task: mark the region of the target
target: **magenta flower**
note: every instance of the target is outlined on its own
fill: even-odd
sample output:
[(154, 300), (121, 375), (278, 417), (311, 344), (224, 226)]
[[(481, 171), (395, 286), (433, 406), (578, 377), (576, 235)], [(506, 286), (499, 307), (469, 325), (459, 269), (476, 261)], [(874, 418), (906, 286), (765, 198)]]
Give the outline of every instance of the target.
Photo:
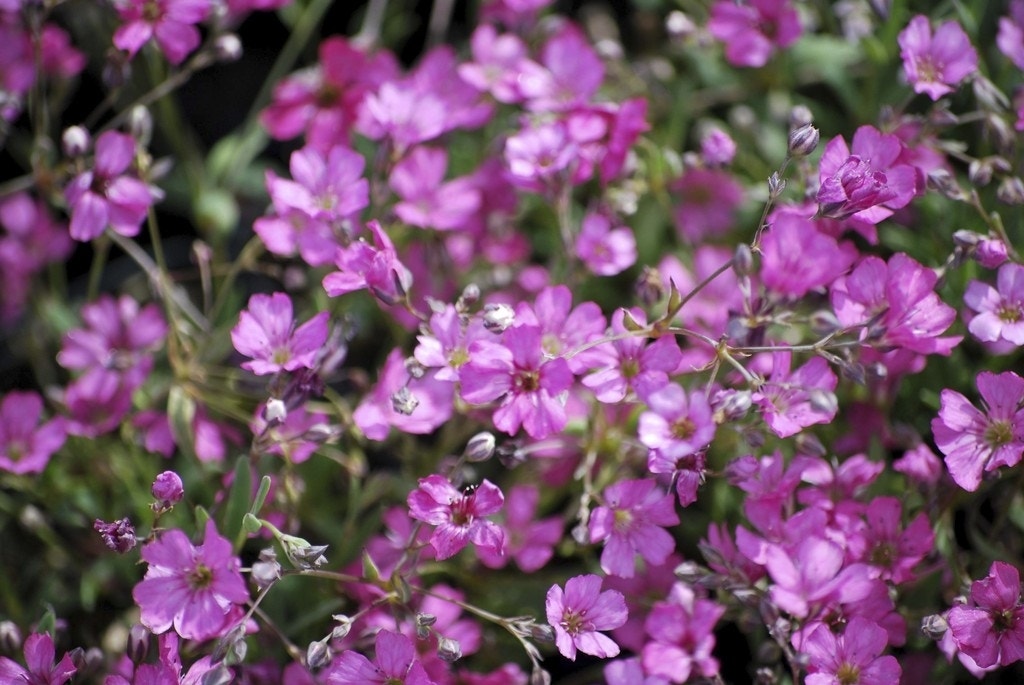
[(713, 37), (726, 43), (725, 50), (726, 59), (735, 66), (750, 67), (761, 67), (765, 65), (776, 49), (788, 47), (798, 39), (802, 31), (798, 14), (788, 0), (753, 0), (744, 4), (731, 0), (717, 0), (712, 7), (707, 29)]
[(960, 393), (946, 388), (941, 392), (939, 414), (932, 422), (932, 429), (937, 447), (945, 456), (945, 461), (950, 474), (957, 485), (969, 491), (975, 491), (980, 484), (983, 471), (991, 471), (1001, 466), (1015, 466), (1024, 455), (1024, 379), (1012, 372), (1000, 373), (980, 372), (975, 380), (983, 401), (984, 411), (977, 409)]
[(410, 225), (441, 230), (464, 229), (467, 221), (478, 209), (481, 203), (481, 196), (468, 177), (443, 182), (448, 164), (448, 154), (441, 148), (418, 146), (410, 151), (393, 169), (388, 182), (401, 200), (394, 207), (395, 214), (404, 222)]
[(974, 606), (958, 605), (949, 610), (947, 619), (954, 643), (959, 650), (973, 659), (980, 668), (987, 668), (998, 664), (1004, 666), (1024, 659), (1024, 607), (1021, 603), (1021, 589), (1019, 573), (1016, 567), (997, 560), (991, 565), (988, 577), (972, 582), (970, 596)]
[(568, 421), (560, 395), (571, 387), (573, 376), (564, 358), (544, 359), (541, 328), (533, 325), (520, 325), (506, 329), (500, 344), (482, 340), (475, 341), (469, 348), (470, 361), (460, 368), (459, 374), (463, 399), (472, 404), (482, 404), (502, 400), (493, 415), (494, 426), (512, 436), (522, 426), (530, 437), (539, 440), (563, 429)]
[(826, 144), (819, 166), (820, 187), (816, 199), (820, 206), (820, 214), (827, 218), (842, 219), (853, 217), (874, 225), (892, 215), (896, 209), (906, 206), (923, 186), (918, 169), (901, 161), (903, 145), (898, 137), (892, 134), (884, 134), (870, 126), (861, 126), (854, 134), (852, 145), (848, 148), (843, 136), (837, 136)]
[(799, 649), (809, 657), (808, 674), (805, 680), (806, 685), (888, 685), (900, 682), (902, 671), (895, 657), (890, 655), (880, 656), (889, 641), (885, 630), (869, 620), (855, 615), (848, 622), (842, 635), (837, 636), (827, 624), (819, 624), (803, 641)]
[(545, 603), (547, 620), (554, 629), (556, 644), (560, 653), (574, 662), (578, 651), (602, 658), (616, 657), (620, 650), (615, 642), (598, 631), (612, 630), (624, 624), (629, 616), (623, 594), (613, 590), (601, 591), (602, 579), (596, 575), (588, 574), (571, 578), (566, 582), (564, 590), (556, 584), (548, 590)]
[(238, 352), (253, 359), (240, 365), (258, 375), (264, 375), (304, 368), (313, 368), (316, 358), (328, 335), (328, 312), (321, 312), (296, 329), (291, 299), (284, 293), (277, 292), (271, 295), (257, 294), (250, 298), (247, 308), (240, 313), (238, 322), (231, 332), (232, 342)]
[(0, 685), (62, 685), (71, 679), (77, 670), (70, 656), (66, 652), (58, 663), (54, 664), (55, 650), (53, 641), (49, 633), (33, 633), (25, 640), (24, 655), (27, 668), (23, 667), (9, 658), (0, 656)]
[(663, 387), (642, 397), (649, 407), (640, 417), (638, 427), (639, 440), (647, 447), (658, 452), (667, 459), (676, 460), (693, 454), (704, 448), (714, 438), (715, 428), (709, 403), (703, 393), (698, 391), (689, 394), (677, 384), (670, 383)]
[(763, 283), (770, 290), (781, 295), (791, 297), (802, 297), (812, 290), (824, 287), (848, 271), (859, 255), (853, 244), (845, 241), (841, 243), (834, 238), (819, 231), (811, 220), (792, 213), (778, 213), (767, 231), (763, 235), (761, 243), (762, 260), (760, 276)]
[(516, 186), (535, 192), (541, 192), (553, 187), (570, 175), (570, 166), (576, 159), (579, 151), (576, 145), (570, 139), (564, 123), (558, 119), (552, 122), (531, 125), (510, 136), (505, 143), (504, 156), (511, 182)]
[(453, 305), (449, 304), (443, 310), (433, 313), (428, 324), (417, 338), (418, 344), (414, 351), (414, 355), (417, 361), (428, 369), (437, 369), (435, 377), (439, 380), (453, 382), (457, 381), (459, 368), (469, 360), (468, 348), (475, 339), (494, 339), (494, 335), (485, 329), (480, 318), (476, 316), (467, 323)]
[(726, 166), (730, 164), (735, 156), (737, 149), (736, 143), (729, 134), (717, 127), (713, 127), (701, 138), (701, 158), (705, 164), (711, 167)]
[(462, 79), (481, 91), (488, 91), (497, 101), (505, 103), (516, 103), (523, 99), (520, 83), (523, 79), (523, 72), (528, 69), (536, 70), (542, 68), (528, 59), (526, 46), (519, 37), (511, 33), (499, 34), (493, 25), (481, 22), (475, 30), (471, 38), (471, 48), (473, 60), (459, 65), (458, 72)]
[(75, 177), (66, 188), (65, 192), (71, 215), (70, 232), (72, 238), (86, 242), (98, 237), (108, 225), (117, 233), (128, 237), (137, 235), (151, 205), (163, 196), (160, 192), (133, 176), (125, 174), (135, 157), (136, 144), (131, 136), (113, 131), (107, 131), (99, 136), (96, 142), (95, 167)]
[(366, 223), (373, 237), (373, 246), (361, 239), (337, 250), (335, 264), (339, 270), (324, 277), (323, 285), (328, 295), (332, 297), (363, 289), (369, 289), (373, 295), (386, 304), (394, 304), (404, 299), (412, 283), (412, 274), (399, 260), (393, 244), (376, 220)]
[(675, 549), (675, 539), (663, 528), (679, 524), (672, 496), (661, 491), (652, 479), (620, 481), (608, 487), (603, 494), (604, 505), (593, 509), (589, 523), (590, 539), (592, 543), (606, 542), (601, 557), (601, 566), (605, 573), (630, 579), (635, 574), (635, 556), (639, 554), (649, 565), (660, 566)]
[(435, 550), (437, 559), (442, 560), (453, 556), (471, 542), (478, 547), (500, 555), (503, 548), (504, 535), (499, 525), (482, 517), (499, 512), (505, 499), (499, 488), (485, 478), (479, 486), (470, 486), (459, 491), (445, 477), (435, 474), (419, 480), (419, 487), (410, 493), (407, 500), (411, 518), (436, 526), (430, 538), (430, 543)]
[[(429, 372), (421, 378), (412, 378), (404, 362), (405, 358), (400, 349), (394, 349), (387, 357), (376, 384), (360, 403), (353, 414), (353, 420), (362, 432), (371, 440), (385, 440), (392, 426), (403, 432), (420, 435), (429, 434), (448, 421), (453, 411), (454, 386), (451, 382), (439, 380), (436, 372)], [(396, 407), (398, 392), (403, 394), (408, 407)]]
[[(668, 374), (676, 370), (682, 360), (682, 354), (673, 336), (663, 336), (648, 344), (644, 336), (626, 336), (627, 330), (624, 324), (626, 310), (620, 308), (612, 314), (611, 332), (615, 336), (625, 336), (608, 344), (604, 344), (597, 348), (600, 353), (599, 361), (592, 366), (597, 371), (582, 378), (581, 383), (592, 390), (597, 400), (604, 403), (614, 404), (623, 401), (631, 391), (646, 396), (670, 383)], [(634, 321), (642, 326), (646, 326), (646, 316), (642, 310), (635, 308), (629, 312)]]
[(42, 398), (35, 392), (11, 391), (0, 400), (0, 470), (18, 474), (39, 473), (43, 471), (53, 453), (62, 447), (66, 438), (65, 428), (62, 420), (56, 419), (40, 424), (43, 408)]
[[(830, 403), (826, 400), (836, 388), (838, 379), (824, 358), (816, 356), (791, 373), (791, 355), (788, 351), (772, 353), (773, 367), (770, 377), (753, 396), (754, 402), (761, 407), (765, 421), (773, 432), (780, 437), (790, 437), (809, 425), (832, 422), (837, 410), (834, 401)], [(815, 401), (812, 392), (820, 399), (826, 401)]]
[(195, 547), (181, 530), (171, 529), (142, 548), (141, 558), (149, 564), (145, 577), (133, 590), (133, 597), (141, 610), (140, 622), (154, 633), (161, 634), (172, 628), (184, 639), (204, 640), (221, 635), (241, 617), (235, 606), (245, 603), (250, 596), (239, 571), (240, 561), (233, 553), (231, 543), (219, 535), (211, 519), (207, 523), (203, 545)]
[(673, 585), (667, 600), (656, 603), (645, 621), (645, 630), (652, 639), (643, 648), (641, 658), (644, 669), (648, 674), (661, 676), (673, 683), (686, 683), (693, 674), (711, 679), (718, 674), (719, 662), (711, 655), (715, 644), (714, 627), (726, 609), (712, 601), (697, 597), (689, 586), (678, 582)]
[(566, 285), (544, 287), (537, 295), (532, 307), (526, 303), (521, 303), (516, 307), (515, 318), (516, 325), (525, 324), (539, 326), (541, 330), (541, 345), (545, 356), (550, 358), (567, 355), (566, 361), (572, 373), (585, 373), (600, 355), (587, 344), (601, 339), (606, 331), (606, 321), (598, 304), (588, 301), (572, 306), (573, 294)]
[(917, 577), (913, 569), (932, 551), (934, 540), (933, 530), (926, 514), (920, 513), (904, 528), (901, 521), (902, 507), (900, 500), (894, 497), (875, 497), (865, 509), (864, 517), (867, 524), (863, 532), (866, 549), (862, 560), (873, 568), (869, 574), (897, 585), (913, 581)]
[(596, 212), (589, 212), (582, 220), (581, 229), (575, 244), (576, 255), (593, 274), (601, 276), (612, 276), (620, 273), (634, 264), (637, 258), (637, 250), (635, 238), (631, 229), (625, 226), (612, 228), (612, 223), (606, 215)]
[(1000, 51), (1006, 56), (1020, 69), (1024, 70), (1024, 0), (1011, 0), (1009, 7), (1009, 15), (999, 19), (999, 27), (996, 39), (996, 43)]
[(971, 281), (964, 295), (965, 304), (975, 313), (968, 326), (968, 330), (977, 338), (983, 342), (1006, 342), (1016, 346), (1024, 345), (1024, 266), (1014, 263), (1007, 263), (1000, 267), (997, 276), (997, 289), (981, 281)]
[(363, 655), (351, 650), (346, 650), (335, 663), (330, 666), (326, 674), (326, 682), (330, 685), (435, 685), (416, 656), (416, 650), (412, 640), (402, 634), (381, 629), (375, 637), (375, 660), (372, 662)]
[(798, 618), (811, 618), (819, 615), (830, 606), (862, 599), (868, 595), (872, 587), (867, 565), (857, 563), (844, 566), (844, 551), (835, 543), (823, 538), (805, 535), (790, 550), (774, 544), (769, 544), (766, 549), (766, 567), (774, 583), (769, 590), (771, 600), (780, 609)]
[(674, 215), (676, 227), (681, 237), (690, 243), (696, 244), (708, 237), (718, 236), (728, 231), (733, 227), (736, 211), (743, 199), (743, 188), (729, 172), (723, 170), (694, 168), (686, 171), (682, 176), (671, 184), (671, 191), (680, 199)]
[(201, 37), (195, 25), (205, 19), (210, 9), (210, 0), (118, 0), (114, 5), (124, 23), (114, 32), (113, 41), (117, 48), (128, 52), (132, 58), (147, 41), (154, 40), (172, 64), (180, 64), (199, 45)]
[(554, 554), (554, 546), (561, 540), (564, 526), (562, 519), (556, 516), (539, 520), (535, 520), (539, 497), (539, 491), (536, 487), (528, 485), (518, 485), (510, 489), (505, 501), (506, 514), (503, 528), (505, 544), (498, 554), (487, 548), (479, 547), (477, 551), (482, 563), (490, 568), (503, 568), (511, 558), (524, 573), (531, 573), (545, 566)]
[(967, 36), (957, 21), (947, 21), (941, 24), (933, 36), (929, 19), (923, 15), (915, 15), (898, 37), (905, 75), (916, 93), (925, 93), (934, 101), (949, 93), (965, 78), (977, 70), (978, 57)]
[(580, 28), (571, 22), (563, 22), (555, 34), (544, 45), (541, 56), (541, 63), (545, 69), (528, 69), (520, 80), (520, 88), (527, 101), (527, 108), (536, 112), (551, 112), (568, 110), (587, 103), (597, 91), (604, 77), (604, 65)]

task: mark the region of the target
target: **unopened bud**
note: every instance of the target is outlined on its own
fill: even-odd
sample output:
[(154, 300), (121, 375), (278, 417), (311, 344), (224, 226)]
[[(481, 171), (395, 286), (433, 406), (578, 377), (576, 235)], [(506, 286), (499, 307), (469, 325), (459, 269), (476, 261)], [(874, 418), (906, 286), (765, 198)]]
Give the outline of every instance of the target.
[(138, 664), (144, 662), (148, 652), (151, 633), (146, 627), (137, 623), (130, 628), (127, 643), (127, 655), (133, 663)]
[(790, 156), (796, 158), (805, 157), (814, 152), (818, 145), (820, 140), (820, 133), (817, 128), (809, 124), (805, 124), (791, 131), (788, 140), (788, 152)]
[(464, 289), (456, 303), (456, 309), (461, 312), (465, 312), (472, 307), (480, 300), (481, 293), (480, 287), (474, 283), (469, 283)]
[(260, 552), (259, 560), (253, 563), (251, 573), (251, 578), (259, 588), (266, 588), (281, 578), (281, 566), (277, 559), (276, 554), (272, 548), (266, 548)]
[(230, 669), (221, 664), (206, 673), (202, 678), (200, 685), (228, 685), (234, 681), (234, 677)]
[(928, 186), (940, 193), (945, 198), (956, 201), (961, 201), (965, 199), (966, 195), (954, 178), (947, 170), (940, 167), (932, 170), (928, 174), (927, 180)]
[(244, 622), (238, 624), (221, 637), (217, 643), (211, 655), (211, 660), (215, 663), (223, 662), (229, 665), (240, 663), (244, 658), (246, 650), (245, 641), (245, 629)]
[(83, 126), (71, 126), (63, 132), (61, 140), (64, 154), (70, 157), (78, 157), (87, 153), (91, 144), (91, 138), (89, 132)]
[(680, 580), (689, 583), (693, 583), (697, 581), (706, 574), (696, 562), (690, 561), (684, 561), (675, 567), (673, 574)]
[(1024, 183), (1019, 176), (1007, 176), (999, 185), (997, 191), (997, 198), (1002, 202), (1006, 204), (1015, 205), (1024, 204)]
[(670, 38), (678, 40), (695, 34), (698, 28), (695, 22), (686, 14), (678, 10), (673, 10), (667, 17), (665, 23), (665, 28), (667, 33)]
[(332, 629), (331, 638), (338, 640), (342, 639), (348, 635), (352, 626), (352, 618), (342, 614), (335, 615), (331, 617), (336, 621), (337, 625)]
[(483, 323), (486, 329), (494, 333), (501, 333), (511, 326), (515, 320), (515, 312), (512, 307), (506, 304), (501, 303), (499, 304), (488, 304), (484, 306)]
[(105, 545), (111, 550), (122, 554), (134, 548), (137, 543), (136, 532), (131, 522), (127, 517), (110, 523), (95, 519), (93, 527), (101, 536)]
[(818, 388), (813, 388), (808, 393), (808, 398), (811, 408), (818, 412), (833, 415), (838, 409), (838, 401), (835, 394), (829, 391), (822, 390)]
[(965, 229), (961, 229), (954, 232), (953, 236), (954, 245), (959, 248), (967, 250), (974, 250), (984, 236), (976, 232)]
[(786, 188), (786, 182), (777, 172), (773, 172), (768, 180), (769, 195), (773, 200), (778, 198)]
[(4, 653), (13, 654), (20, 652), (22, 648), (22, 635), (20, 630), (16, 624), (9, 620), (0, 621), (0, 652)]
[(804, 105), (796, 105), (791, 110), (789, 116), (789, 124), (790, 130), (795, 130), (805, 126), (810, 126), (813, 122), (813, 115), (810, 109)]
[(406, 416), (410, 416), (418, 406), (420, 402), (406, 385), (391, 395), (392, 407), (396, 413)]
[(152, 137), (153, 127), (153, 121), (152, 116), (147, 108), (142, 105), (136, 105), (130, 112), (128, 122), (129, 131), (134, 139), (143, 147), (148, 147)]
[(974, 257), (979, 264), (985, 268), (992, 269), (998, 268), (1008, 260), (1008, 249), (1005, 242), (996, 238), (984, 238), (979, 243), (974, 253)]
[(470, 438), (465, 449), (464, 454), (467, 461), (476, 463), (485, 461), (491, 458), (495, 452), (496, 446), (496, 438), (492, 433), (484, 431), (477, 434)]
[(106, 54), (106, 60), (102, 69), (102, 73), (101, 77), (104, 85), (111, 90), (117, 89), (123, 86), (130, 80), (131, 74), (131, 67), (127, 54), (113, 48)]
[(214, 52), (218, 60), (224, 62), (231, 62), (236, 61), (241, 58), (243, 51), (242, 44), (238, 36), (232, 33), (227, 33), (218, 37), (214, 43)]
[[(755, 676), (755, 685), (775, 685), (778, 683), (778, 679), (773, 669), (766, 667), (761, 667), (757, 669)], [(766, 642), (766, 646), (772, 646), (777, 647), (774, 643)]]
[(328, 562), (323, 553), (328, 549), (328, 545), (313, 545), (304, 539), (289, 535), (281, 535), (280, 541), (285, 552), (291, 562), (302, 569), (308, 569), (321, 566)]
[(799, 453), (811, 456), (824, 457), (828, 452), (818, 437), (810, 433), (802, 432), (794, 438), (796, 447)]
[(152, 494), (162, 509), (167, 509), (181, 501), (184, 495), (183, 484), (179, 475), (173, 471), (166, 471), (159, 474), (154, 481), (151, 490)]
[(659, 271), (656, 269), (648, 266), (644, 266), (635, 286), (635, 290), (638, 298), (642, 304), (649, 307), (659, 301), (664, 295), (664, 284)]
[(971, 161), (968, 170), (968, 177), (972, 184), (977, 187), (983, 187), (987, 185), (991, 182), (993, 175), (993, 167), (984, 159), (976, 159)]
[(533, 624), (530, 629), (530, 637), (535, 640), (543, 642), (553, 642), (555, 638), (555, 635), (553, 627), (547, 624)]
[(306, 665), (309, 670), (313, 672), (319, 671), (330, 663), (332, 656), (331, 650), (327, 644), (323, 641), (318, 640), (310, 643), (307, 649), (306, 658)]
[(738, 277), (749, 276), (753, 270), (753, 255), (749, 246), (745, 243), (739, 243), (734, 253), (732, 264), (732, 268)]
[(932, 640), (940, 640), (945, 634), (949, 627), (947, 620), (942, 614), (933, 614), (923, 617), (921, 627), (922, 633)]
[(436, 624), (437, 620), (436, 615), (425, 613), (417, 613), (415, 617), (416, 625), (428, 627)]
[(437, 654), (440, 659), (448, 663), (453, 663), (462, 657), (461, 647), (458, 641), (447, 637), (440, 637), (438, 643)]
[(263, 413), (263, 417), (268, 424), (273, 425), (278, 425), (286, 420), (288, 415), (288, 411), (287, 406), (284, 401), (276, 398), (271, 398), (266, 401)]

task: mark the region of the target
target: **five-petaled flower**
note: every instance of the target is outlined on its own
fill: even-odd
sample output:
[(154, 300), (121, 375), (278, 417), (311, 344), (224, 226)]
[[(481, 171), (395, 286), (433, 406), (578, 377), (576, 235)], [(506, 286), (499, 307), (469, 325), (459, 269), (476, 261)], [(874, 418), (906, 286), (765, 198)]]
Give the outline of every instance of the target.
[(451, 557), (470, 543), (496, 554), (501, 554), (504, 543), (504, 534), (499, 525), (482, 517), (499, 512), (504, 502), (504, 496), (497, 486), (485, 479), (477, 486), (470, 486), (460, 491), (443, 476), (435, 474), (419, 480), (419, 488), (409, 493), (408, 502), (411, 517), (437, 527), (429, 540), (436, 552), (436, 558), (442, 560)]
[(555, 631), (556, 645), (560, 653), (573, 661), (578, 651), (602, 658), (616, 657), (620, 650), (615, 642), (598, 631), (611, 630), (625, 624), (628, 613), (623, 594), (613, 590), (600, 591), (602, 580), (597, 575), (589, 574), (569, 578), (564, 589), (554, 584), (548, 591), (546, 599), (546, 613), (548, 621)]

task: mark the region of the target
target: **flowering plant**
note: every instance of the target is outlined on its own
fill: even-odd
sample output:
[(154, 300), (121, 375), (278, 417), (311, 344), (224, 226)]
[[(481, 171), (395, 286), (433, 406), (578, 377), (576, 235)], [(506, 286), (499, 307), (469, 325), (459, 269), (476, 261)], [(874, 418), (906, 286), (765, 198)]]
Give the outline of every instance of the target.
[(757, 0), (643, 1), (611, 14), (606, 3), (539, 0), (422, 1), (423, 23), (399, 3), (316, 0), (0, 0), (0, 415), (0, 683), (224, 683), (478, 685), (730, 683), (874, 685), (1024, 678), (1024, 468), (1024, 388), (1017, 349), (1024, 341), (1024, 179), (1024, 0), (994, 3)]

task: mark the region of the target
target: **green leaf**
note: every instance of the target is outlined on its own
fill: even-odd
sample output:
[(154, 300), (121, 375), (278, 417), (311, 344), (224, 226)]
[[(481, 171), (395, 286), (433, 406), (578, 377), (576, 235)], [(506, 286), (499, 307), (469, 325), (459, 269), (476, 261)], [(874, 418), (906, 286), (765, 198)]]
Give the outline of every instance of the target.
[(196, 407), (194, 399), (179, 385), (173, 385), (170, 390), (168, 397), (167, 410), (172, 434), (177, 445), (188, 458), (195, 459), (195, 445), (194, 422)]
[(243, 455), (238, 458), (234, 472), (234, 476), (225, 511), (225, 519), (222, 524), (225, 535), (229, 540), (235, 540), (235, 548), (239, 548), (244, 541), (242, 525), (244, 516), (249, 510), (252, 476), (248, 457)]

